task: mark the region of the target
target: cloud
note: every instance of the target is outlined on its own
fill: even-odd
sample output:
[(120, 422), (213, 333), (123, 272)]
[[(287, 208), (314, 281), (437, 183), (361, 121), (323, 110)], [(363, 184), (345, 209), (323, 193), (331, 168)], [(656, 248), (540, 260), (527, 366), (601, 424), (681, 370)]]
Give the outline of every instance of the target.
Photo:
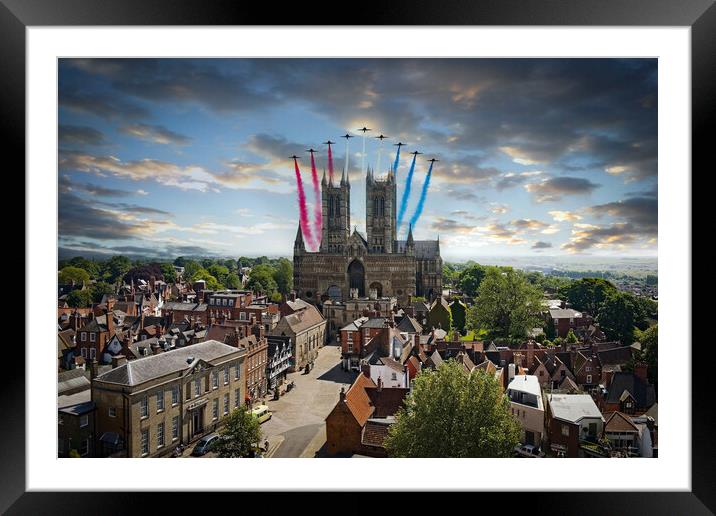
[(512, 226), (521, 231), (537, 232), (538, 231), (544, 234), (552, 234), (558, 232), (559, 228), (555, 225), (551, 225), (541, 221), (532, 219), (518, 219), (510, 222)]
[(632, 197), (624, 200), (612, 202), (590, 207), (589, 211), (599, 217), (607, 215), (620, 220), (625, 221), (645, 234), (656, 235), (658, 227), (658, 200), (653, 197)]
[(509, 206), (506, 204), (494, 203), (490, 203), (490, 207), (489, 210), (494, 214), (498, 215), (507, 213), (509, 210)]
[(526, 184), (525, 189), (532, 194), (536, 202), (540, 203), (547, 202), (553, 202), (561, 200), (566, 195), (587, 195), (600, 186), (587, 179), (575, 177), (561, 176), (546, 178), (538, 182)]
[(87, 91), (83, 92), (74, 90), (67, 90), (60, 88), (58, 99), (59, 107), (73, 111), (92, 115), (109, 120), (134, 120), (148, 117), (150, 114), (147, 109), (139, 105), (120, 96), (114, 95), (110, 95), (95, 91)]
[(531, 249), (539, 250), (543, 249), (552, 248), (552, 244), (549, 242), (540, 241), (536, 241), (531, 247)]
[(582, 219), (583, 217), (573, 212), (567, 211), (549, 211), (548, 213), (552, 216), (555, 221), (560, 222), (574, 222)]
[(615, 223), (603, 226), (588, 224), (575, 224), (569, 241), (563, 244), (561, 248), (571, 253), (578, 253), (586, 251), (591, 248), (605, 249), (608, 248), (622, 248), (628, 244), (639, 242), (641, 235), (630, 223)]
[(74, 192), (79, 192), (94, 196), (103, 197), (125, 197), (134, 195), (134, 192), (126, 190), (110, 188), (92, 184), (72, 182), (70, 178), (67, 174), (60, 174), (58, 181), (59, 193)]
[(138, 123), (122, 127), (120, 131), (128, 135), (151, 143), (162, 144), (186, 145), (190, 143), (191, 138), (172, 131), (160, 125), (154, 125)]
[(441, 217), (437, 217), (432, 223), (431, 228), (436, 231), (443, 232), (469, 233), (474, 229), (474, 225), (459, 222), (453, 219), (449, 219)]
[(542, 171), (533, 171), (531, 172), (526, 172), (518, 173), (510, 172), (502, 174), (496, 178), (495, 188), (499, 191), (518, 186), (523, 184), (531, 178), (542, 174)]
[(108, 144), (103, 133), (93, 128), (86, 126), (81, 126), (60, 124), (58, 130), (58, 139), (60, 144), (77, 145), (90, 145), (99, 146)]

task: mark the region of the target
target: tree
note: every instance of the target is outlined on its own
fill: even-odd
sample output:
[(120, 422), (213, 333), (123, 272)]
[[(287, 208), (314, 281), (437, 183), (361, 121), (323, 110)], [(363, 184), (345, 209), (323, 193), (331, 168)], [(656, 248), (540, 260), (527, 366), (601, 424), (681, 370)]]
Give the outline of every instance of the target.
[(567, 286), (563, 288), (561, 293), (567, 300), (571, 304), (574, 309), (587, 312), (594, 317), (598, 317), (601, 305), (606, 299), (608, 295), (617, 292), (616, 287), (610, 282), (600, 278), (583, 278), (572, 282)]
[(452, 326), (452, 316), (450, 308), (442, 298), (438, 298), (433, 303), (428, 311), (427, 318), (428, 328), (439, 328), (449, 332)]
[(99, 275), (99, 267), (97, 263), (88, 259), (83, 257), (78, 256), (71, 259), (68, 263), (69, 265), (83, 269), (89, 273), (91, 279), (96, 279)]
[(619, 341), (626, 345), (630, 345), (634, 340), (634, 332), (636, 323), (639, 317), (640, 309), (633, 296), (617, 291), (609, 294), (601, 306), (599, 314), (596, 320), (599, 324), (600, 328), (606, 335), (608, 339), (615, 341)]
[(479, 368), (470, 373), (466, 372), (463, 365), (452, 360), (447, 360), (434, 371), (424, 370), (415, 379), (413, 389), (396, 415), (396, 422), (389, 429), (385, 444), (386, 449), (390, 457), (427, 457), (450, 458), (479, 457), (512, 457), (514, 447), (519, 443), (520, 429), (518, 422), (510, 412), (510, 404), (496, 379)]
[(131, 269), (132, 265), (131, 261), (127, 257), (119, 255), (120, 256), (114, 256), (105, 262), (103, 264), (102, 270), (104, 279), (110, 283), (114, 283), (126, 274)]
[(76, 308), (82, 308), (89, 307), (92, 302), (92, 296), (90, 290), (74, 290), (68, 294), (66, 301), (69, 307)]
[(457, 286), (462, 292), (471, 297), (476, 296), (481, 283), (486, 275), (486, 268), (478, 264), (474, 264), (466, 268), (458, 274)]
[(452, 327), (458, 330), (462, 334), (466, 333), (465, 332), (466, 317), (467, 307), (459, 299), (455, 299), (450, 305), (450, 310), (452, 318)]
[(173, 265), (169, 263), (160, 263), (160, 269), (165, 282), (170, 283), (176, 283), (177, 279), (176, 272)]
[(229, 273), (229, 269), (223, 265), (215, 264), (211, 264), (207, 269), (208, 272), (217, 279), (220, 283), (225, 284), (225, 280)]
[(442, 270), (443, 285), (448, 286), (452, 286), (456, 285), (459, 275), (453, 264), (444, 263)]
[(566, 336), (565, 341), (566, 343), (571, 344), (575, 344), (579, 342), (579, 340), (571, 328), (570, 328)]
[(186, 260), (183, 265), (184, 269), (184, 278), (187, 278), (191, 279), (197, 272), (203, 268), (199, 263), (193, 260)]
[(231, 289), (238, 289), (242, 286), (241, 281), (238, 275), (234, 272), (230, 272), (226, 277), (224, 281), (225, 287)]
[(123, 279), (124, 283), (128, 284), (133, 282), (135, 284), (139, 283), (139, 280), (143, 280), (149, 283), (153, 280), (165, 280), (160, 265), (157, 263), (146, 263), (144, 264), (139, 264), (132, 268), (124, 274)]
[(502, 270), (490, 267), (480, 285), (475, 303), (468, 311), (467, 318), (467, 324), (469, 329), (477, 330), (481, 328), (487, 329), (496, 337), (506, 337), (521, 338), (527, 336), (529, 330), (540, 325), (541, 293), (537, 288), (527, 282), (522, 274), (512, 269)]
[(637, 337), (641, 345), (641, 351), (637, 355), (638, 360), (645, 362), (648, 366), (647, 371), (648, 380), (652, 383), (657, 385), (658, 373), (658, 325), (655, 325), (644, 331), (637, 332)]
[(277, 284), (273, 276), (273, 268), (265, 264), (261, 264), (253, 267), (251, 270), (247, 287), (256, 292), (262, 292), (268, 295), (273, 294), (278, 288)]
[(225, 425), (219, 433), (219, 438), (213, 449), (220, 458), (236, 458), (249, 457), (255, 451), (257, 444), (261, 441), (262, 433), (257, 419), (251, 414), (241, 408), (235, 410), (225, 418)]
[(111, 295), (115, 294), (115, 289), (111, 284), (104, 282), (96, 282), (90, 287), (91, 299), (93, 303), (100, 303), (105, 295)]
[(279, 293), (287, 295), (293, 287), (293, 267), (292, 262), (285, 258), (280, 258), (274, 270), (273, 277)]
[(88, 272), (82, 268), (71, 266), (67, 266), (59, 271), (58, 282), (63, 285), (81, 285), (86, 283), (90, 280), (90, 276)]
[(195, 282), (203, 279), (206, 283), (206, 288), (210, 290), (221, 290), (225, 287), (213, 276), (205, 269), (201, 268), (192, 275), (189, 281)]

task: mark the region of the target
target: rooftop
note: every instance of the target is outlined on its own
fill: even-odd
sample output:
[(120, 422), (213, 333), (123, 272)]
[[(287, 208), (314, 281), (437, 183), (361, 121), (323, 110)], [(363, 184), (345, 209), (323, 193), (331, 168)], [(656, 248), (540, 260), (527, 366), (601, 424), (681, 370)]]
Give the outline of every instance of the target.
[(604, 420), (602, 415), (591, 396), (587, 394), (551, 394), (548, 399), (552, 415), (557, 419), (573, 423), (578, 423), (584, 418), (598, 418)]

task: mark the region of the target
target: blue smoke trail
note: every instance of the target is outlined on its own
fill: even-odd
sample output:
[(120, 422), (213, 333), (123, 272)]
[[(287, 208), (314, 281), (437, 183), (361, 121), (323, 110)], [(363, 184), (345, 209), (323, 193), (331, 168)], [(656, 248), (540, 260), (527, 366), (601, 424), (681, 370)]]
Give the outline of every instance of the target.
[(401, 146), (399, 144), (398, 147), (394, 163), (393, 167), (393, 171), (397, 178), (397, 171), (399, 163), (400, 155), (400, 150)]
[(431, 177), (433, 165), (432, 161), (425, 179), (418, 204), (415, 212), (413, 216), (410, 221), (411, 227), (415, 228), (417, 221), (421, 215), (426, 197)]
[(399, 230), (401, 226), (404, 214), (407, 207), (408, 199), (410, 195), (412, 178), (413, 176), (416, 160), (417, 155), (415, 153), (406, 179), (406, 186), (402, 196), (401, 201), (398, 217), (397, 228)]

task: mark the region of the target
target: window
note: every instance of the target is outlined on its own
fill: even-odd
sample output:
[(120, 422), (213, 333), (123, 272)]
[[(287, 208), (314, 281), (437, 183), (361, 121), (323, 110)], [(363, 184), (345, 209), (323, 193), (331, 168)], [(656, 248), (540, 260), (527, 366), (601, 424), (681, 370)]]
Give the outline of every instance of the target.
[(164, 392), (165, 391), (161, 390), (156, 393), (156, 398), (157, 412), (163, 411), (164, 409)]
[(149, 452), (149, 431), (150, 430), (146, 429), (141, 431), (140, 446), (142, 455), (147, 455)]
[(80, 456), (87, 456), (89, 452), (89, 443), (88, 439), (85, 439), (80, 442), (80, 451), (79, 449)]
[(186, 391), (185, 398), (187, 400), (191, 399), (191, 382), (188, 382), (185, 387), (185, 393)]
[(587, 375), (586, 380), (587, 385), (592, 383), (592, 375)]
[(235, 365), (235, 380), (239, 380), (240, 378), (240, 364), (238, 361)]
[(82, 347), (81, 350), (81, 354), (83, 358), (87, 358), (87, 349), (86, 347)]
[(226, 393), (224, 396), (224, 415), (228, 414), (229, 413), (230, 401), (230, 397), (229, 393)]
[(91, 333), (89, 334), (90, 340), (90, 342), (95, 342), (96, 340), (96, 335), (95, 333)]
[(224, 369), (224, 385), (226, 385), (228, 384), (230, 379), (229, 367), (227, 364)]
[(198, 398), (201, 394), (201, 380), (202, 379), (198, 378), (196, 379), (195, 380), (195, 392), (194, 396)]
[(219, 411), (219, 401), (216, 397), (213, 401), (213, 405), (212, 416), (214, 420), (218, 419)]
[(213, 371), (212, 376), (212, 385), (213, 389), (217, 389), (219, 385), (218, 382), (218, 371)]
[(87, 340), (86, 337), (86, 332), (82, 332), (81, 335), (81, 341), (84, 342)]
[(391, 376), (391, 380), (396, 381), (397, 379), (397, 375), (394, 371)]
[(165, 433), (164, 422), (162, 422), (157, 425), (157, 447), (158, 449), (163, 447), (165, 443), (164, 438), (165, 438), (164, 431)]
[(235, 392), (235, 402), (234, 404), (235, 408), (239, 408), (240, 404), (240, 389), (236, 389)]
[(173, 441), (179, 438), (179, 416), (174, 416), (172, 420), (172, 441)]
[(90, 359), (94, 360), (96, 357), (96, 349), (94, 348), (90, 348)]
[(147, 397), (144, 397), (140, 402), (140, 417), (144, 418), (148, 416), (148, 401)]
[(239, 319), (244, 321), (247, 320), (247, 314), (244, 312), (240, 312), (239, 317)]
[(179, 387), (180, 386), (176, 385), (172, 387), (172, 404), (173, 406), (178, 404), (179, 402)]
[(586, 366), (585, 369), (586, 372), (590, 372), (591, 371), (591, 367), (590, 366)]
[(108, 412), (109, 417), (113, 417), (112, 418), (116, 417), (116, 407), (109, 407)]
[(561, 432), (563, 436), (569, 437), (570, 433), (569, 425), (562, 425)]

